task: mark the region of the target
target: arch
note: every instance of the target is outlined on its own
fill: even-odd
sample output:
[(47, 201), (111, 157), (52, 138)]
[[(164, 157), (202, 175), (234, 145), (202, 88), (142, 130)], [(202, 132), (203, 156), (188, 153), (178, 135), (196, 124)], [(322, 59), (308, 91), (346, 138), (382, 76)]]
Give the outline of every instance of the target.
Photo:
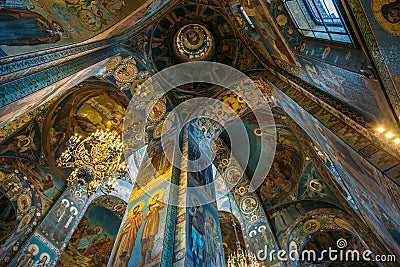
[(127, 205), (125, 201), (114, 196), (106, 196), (102, 195), (94, 199), (87, 208), (76, 229), (72, 235), (66, 248), (63, 252), (56, 266), (103, 266), (107, 266), (108, 260), (111, 254), (112, 249)]
[[(218, 217), (219, 219), (222, 238), (222, 243), (224, 251), (225, 261), (226, 263), (230, 254), (237, 251), (236, 243), (236, 239), (234, 229), (232, 223), (232, 216), (230, 212), (224, 211), (218, 211)], [(239, 242), (242, 249), (246, 248), (244, 237), (240, 225), (239, 218), (233, 217), (236, 225), (238, 237)]]
[(98, 129), (105, 130), (107, 129), (112, 130), (122, 131), (121, 123), (128, 103), (128, 98), (109, 82), (107, 81), (92, 77), (74, 87), (52, 104), (44, 120), (42, 131), (42, 135), (43, 151), (51, 169), (61, 178), (65, 179), (67, 176), (64, 170), (57, 167), (56, 160), (66, 148), (66, 144), (70, 137), (76, 133), (84, 136), (90, 134)]
[[(340, 210), (333, 208), (320, 208), (304, 213), (293, 222), (288, 228), (282, 240), (281, 245), (286, 251), (297, 250), (301, 257), (302, 251), (315, 245), (315, 244), (309, 242), (317, 242), (321, 236), (325, 235), (324, 246), (336, 245), (340, 249), (346, 250), (346, 248), (353, 249), (361, 249), (360, 254), (366, 249), (371, 249), (364, 241), (366, 239), (364, 226), (356, 224), (355, 220), (346, 213)], [(290, 259), (292, 266), (304, 266), (300, 264), (302, 259), (300, 256), (299, 259)], [(343, 245), (339, 245), (342, 239), (346, 240)], [(353, 261), (349, 261), (350, 265), (348, 266), (355, 266)], [(320, 247), (318, 248), (314, 247), (313, 249), (319, 250), (324, 248)], [(311, 263), (307, 260), (302, 263)], [(324, 232), (328, 232), (328, 234), (319, 234)], [(359, 266), (370, 266), (368, 265), (356, 265)], [(350, 245), (354, 246), (357, 248), (350, 247)], [(310, 247), (306, 247), (308, 243)], [(317, 237), (313, 239), (316, 235)]]

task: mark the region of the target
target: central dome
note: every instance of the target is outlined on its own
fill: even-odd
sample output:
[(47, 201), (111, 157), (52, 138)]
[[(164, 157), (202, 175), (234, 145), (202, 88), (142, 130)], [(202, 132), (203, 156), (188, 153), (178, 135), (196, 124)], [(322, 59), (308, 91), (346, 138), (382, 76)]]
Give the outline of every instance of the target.
[(212, 58), (215, 48), (214, 39), (210, 31), (204, 26), (200, 24), (187, 24), (179, 29), (176, 33), (174, 37), (173, 49), (176, 56), (179, 60), (184, 61), (204, 60), (208, 60)]

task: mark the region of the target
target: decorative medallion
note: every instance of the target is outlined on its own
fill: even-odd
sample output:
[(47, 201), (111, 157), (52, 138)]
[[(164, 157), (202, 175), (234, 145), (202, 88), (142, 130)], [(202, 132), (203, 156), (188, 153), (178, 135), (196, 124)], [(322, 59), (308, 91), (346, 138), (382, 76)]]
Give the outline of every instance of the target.
[(252, 212), (257, 209), (258, 205), (258, 203), (254, 196), (250, 196), (252, 195), (248, 196), (247, 196), (241, 200), (240, 204), (240, 208), (243, 213), (248, 214)]
[(211, 59), (215, 49), (214, 41), (213, 37), (211, 33), (207, 28), (202, 25), (198, 24), (188, 24), (179, 29), (174, 38), (174, 52), (178, 58), (183, 61), (204, 60)]
[(25, 213), (30, 209), (31, 205), (31, 198), (27, 195), (21, 195), (18, 199), (17, 201), (18, 209), (21, 213)]
[(306, 221), (303, 226), (303, 231), (308, 234), (314, 233), (320, 229), (320, 222), (318, 220), (312, 219), (307, 221)]
[(149, 121), (153, 122), (157, 122), (161, 120), (164, 116), (166, 112), (166, 104), (164, 101), (160, 100), (155, 102), (150, 103), (146, 109), (146, 114)]
[(154, 93), (154, 88), (152, 83), (147, 81), (145, 82), (136, 88), (137, 84), (132, 84), (131, 87), (131, 91), (135, 93), (134, 94), (133, 97), (138, 101), (149, 101), (152, 97)]
[(119, 82), (126, 83), (134, 81), (137, 75), (138, 71), (135, 65), (131, 64), (127, 63), (129, 64), (123, 64), (117, 67), (115, 70), (113, 75), (115, 79)]
[(222, 109), (226, 112), (228, 113), (232, 113), (232, 110), (237, 111), (239, 108), (239, 103), (237, 99), (233, 97), (228, 97), (224, 99), (223, 102), (226, 105), (222, 105)]
[(235, 166), (230, 166), (225, 172), (225, 179), (227, 183), (231, 185), (235, 185), (239, 183), (241, 181), (242, 177), (241, 172), (239, 168)]
[(373, 0), (372, 3), (373, 14), (381, 26), (388, 32), (394, 35), (400, 35), (400, 1), (396, 0)]

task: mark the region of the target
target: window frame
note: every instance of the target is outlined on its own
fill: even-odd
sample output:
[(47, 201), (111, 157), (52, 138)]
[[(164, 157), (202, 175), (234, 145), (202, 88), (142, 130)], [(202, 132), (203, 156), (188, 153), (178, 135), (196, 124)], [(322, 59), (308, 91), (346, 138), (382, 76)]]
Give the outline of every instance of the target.
[[(340, 28), (342, 28), (344, 32), (343, 33), (332, 31), (330, 31), (328, 27), (338, 27), (338, 24), (330, 24), (323, 21), (319, 22), (317, 17), (315, 19), (315, 12), (312, 10), (310, 1), (314, 3), (317, 1), (326, 1), (324, 0), (281, 0), (285, 11), (295, 30), (303, 40), (313, 42), (334, 45), (334, 46), (352, 48), (358, 48), (357, 39), (354, 31), (351, 26), (350, 15), (345, 12), (342, 1), (338, 0), (331, 0), (334, 5), (339, 16), (337, 19), (341, 21)], [(303, 16), (302, 20), (305, 20), (305, 23), (309, 25), (309, 29), (302, 28), (296, 20), (296, 16), (291, 9), (287, 4), (287, 2), (297, 2), (298, 6), (299, 1), (303, 3), (308, 15), (315, 25), (325, 27), (324, 31), (313, 30), (310, 25), (310, 20), (305, 17), (303, 10), (299, 7)], [(342, 35), (347, 37), (350, 41), (343, 41), (332, 37), (332, 33), (334, 35)], [(319, 33), (317, 32), (328, 35), (329, 39), (327, 38), (317, 37), (315, 33)], [(308, 36), (303, 33), (303, 31), (307, 32), (311, 32), (314, 36)], [(324, 20), (323, 18), (320, 19)]]

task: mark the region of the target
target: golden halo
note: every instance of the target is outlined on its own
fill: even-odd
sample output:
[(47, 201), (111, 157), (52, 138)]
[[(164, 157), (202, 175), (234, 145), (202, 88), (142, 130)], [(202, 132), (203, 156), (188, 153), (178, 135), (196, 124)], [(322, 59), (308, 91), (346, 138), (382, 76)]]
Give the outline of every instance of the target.
[(46, 256), (47, 257), (46, 260), (45, 264), (48, 264), (50, 261), (50, 255), (47, 253), (42, 253), (40, 256), (40, 260), (41, 260)]
[[(32, 245), (29, 245), (28, 250), (30, 252), (35, 256), (39, 253), (39, 249), (38, 245), (34, 244), (30, 244)], [(33, 249), (34, 251), (31, 250)]]
[(257, 136), (262, 136), (262, 133), (260, 128), (255, 128), (253, 131), (253, 133)]
[(326, 47), (323, 52), (322, 57), (324, 60), (329, 54), (331, 49), (329, 48), (331, 47)]
[(308, 234), (314, 233), (320, 229), (320, 222), (318, 220), (313, 219), (306, 221), (303, 225), (303, 231)]
[(143, 201), (140, 201), (132, 206), (132, 207), (129, 212), (129, 215), (127, 216), (131, 217), (133, 215), (133, 211), (136, 206), (139, 206), (139, 211), (142, 211), (145, 204), (146, 203), (142, 200)]
[(221, 106), (222, 106), (222, 110), (227, 113), (231, 113), (233, 109), (233, 111), (237, 111), (239, 108), (239, 103), (237, 99), (233, 97), (228, 97), (223, 100), (224, 105), (223, 103)]
[(227, 165), (229, 162), (229, 160), (225, 158), (226, 159), (222, 159), (221, 161), (223, 165)]
[(78, 213), (78, 211), (76, 207), (71, 207), (70, 210), (71, 214), (73, 211), (73, 215), (75, 215), (75, 217)]
[(162, 198), (164, 194), (165, 190), (164, 189), (160, 189), (158, 190), (152, 194), (152, 195), (149, 200), (149, 204), (154, 204), (155, 202), (153, 197), (157, 195), (158, 195), (157, 201), (158, 200), (162, 200)]
[(67, 199), (63, 199), (61, 202), (61, 204), (66, 203), (67, 203), (66, 207), (69, 207), (69, 203), (70, 204), (68, 200)]
[(341, 228), (342, 228), (350, 232), (353, 232), (354, 230), (352, 226), (347, 222), (339, 218), (334, 218), (334, 220), (335, 224)]
[(238, 97), (236, 98), (239, 103), (244, 103), (245, 101), (245, 99), (240, 96), (236, 96)]
[[(94, 228), (94, 232), (96, 232), (97, 234), (101, 234), (103, 230), (103, 228), (99, 226), (98, 226)], [(99, 230), (101, 231), (98, 233), (97, 232)]]

